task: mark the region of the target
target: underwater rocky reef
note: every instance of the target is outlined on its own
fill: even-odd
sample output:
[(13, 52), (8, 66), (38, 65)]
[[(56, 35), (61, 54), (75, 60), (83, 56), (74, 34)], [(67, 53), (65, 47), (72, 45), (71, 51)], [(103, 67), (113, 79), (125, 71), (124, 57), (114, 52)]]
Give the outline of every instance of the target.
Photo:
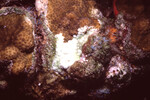
[(150, 17), (150, 4), (149, 0), (74, 0), (1, 0), (0, 3), (0, 99), (5, 100), (84, 100), (150, 100), (150, 84)]

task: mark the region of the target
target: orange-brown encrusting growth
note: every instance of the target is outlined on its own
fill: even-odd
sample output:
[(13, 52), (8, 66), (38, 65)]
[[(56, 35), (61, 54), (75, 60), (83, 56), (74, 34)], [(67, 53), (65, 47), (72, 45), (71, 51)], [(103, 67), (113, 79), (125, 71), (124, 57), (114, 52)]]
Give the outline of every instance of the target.
[(116, 37), (117, 32), (116, 34), (117, 30), (116, 28), (108, 28), (109, 32), (108, 35), (111, 43), (115, 43), (117, 40), (117, 35)]
[(32, 65), (32, 54), (34, 46), (33, 29), (32, 22), (28, 19), (26, 15), (24, 14), (9, 13), (6, 15), (1, 15), (0, 18), (0, 59), (1, 61), (6, 60), (12, 60), (11, 68), (12, 72), (12, 73), (17, 74), (23, 71), (28, 68)]
[(65, 42), (72, 39), (73, 35), (77, 35), (78, 33), (78, 28), (85, 26), (95, 26), (96, 28), (100, 28), (100, 24), (99, 23), (95, 18), (91, 17), (91, 11), (93, 7), (94, 9), (95, 4), (94, 0), (48, 0), (48, 4), (47, 15), (48, 23), (51, 31), (55, 34), (63, 33), (64, 38)]

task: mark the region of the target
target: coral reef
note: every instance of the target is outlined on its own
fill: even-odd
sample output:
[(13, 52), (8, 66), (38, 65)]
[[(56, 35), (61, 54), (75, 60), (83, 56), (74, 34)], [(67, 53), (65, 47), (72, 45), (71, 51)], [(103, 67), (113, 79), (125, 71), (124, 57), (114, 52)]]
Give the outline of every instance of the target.
[[(150, 28), (150, 13), (149, 15), (150, 8), (148, 5), (148, 0), (141, 1), (141, 0), (86, 0), (2, 0), (0, 3), (0, 74), (0, 98), (3, 97), (15, 100), (19, 99), (34, 100), (75, 100), (113, 100), (121, 94), (128, 94), (133, 95), (129, 88), (133, 85), (137, 85), (136, 89), (134, 88), (135, 93), (137, 89), (141, 93), (139, 89), (149, 83), (145, 83), (149, 80), (149, 76), (145, 78), (147, 81), (137, 81), (141, 76), (144, 77), (145, 73), (149, 73), (150, 47), (150, 40), (149, 36)], [(139, 82), (145, 85), (142, 85), (138, 86)], [(124, 93), (125, 90), (130, 93)], [(145, 93), (145, 90), (141, 91)], [(137, 100), (136, 98), (131, 100)]]

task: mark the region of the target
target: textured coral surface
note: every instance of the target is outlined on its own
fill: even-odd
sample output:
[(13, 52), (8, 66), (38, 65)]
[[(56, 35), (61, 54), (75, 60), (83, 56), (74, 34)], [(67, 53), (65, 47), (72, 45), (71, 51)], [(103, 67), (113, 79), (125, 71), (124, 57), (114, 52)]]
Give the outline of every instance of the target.
[(27, 22), (26, 16), (22, 14), (19, 14), (11, 13), (7, 15), (1, 15), (0, 18), (0, 26), (1, 24), (0, 33), (1, 33), (0, 38), (0, 60), (12, 60), (13, 63), (11, 67), (13, 73), (16, 74), (24, 70), (24, 68), (29, 68), (27, 67), (31, 66), (32, 58), (32, 54), (31, 54), (33, 50), (34, 45), (33, 34), (32, 24), (29, 22)]
[(95, 2), (94, 1), (86, 0), (53, 0), (48, 0), (48, 7), (47, 16), (49, 24), (51, 31), (55, 34), (63, 33), (63, 34), (65, 37), (65, 41), (71, 40), (73, 35), (77, 35), (78, 34), (77, 29), (84, 26), (96, 26), (98, 29), (100, 26), (97, 20), (91, 17), (91, 13), (90, 13), (95, 4)]

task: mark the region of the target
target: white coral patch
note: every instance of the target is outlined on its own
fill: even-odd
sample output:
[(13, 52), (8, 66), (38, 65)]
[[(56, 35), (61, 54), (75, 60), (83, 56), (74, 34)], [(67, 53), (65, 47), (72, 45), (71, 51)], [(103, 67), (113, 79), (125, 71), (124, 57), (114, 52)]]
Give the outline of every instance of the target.
[(73, 64), (75, 64), (73, 63), (81, 59), (82, 49), (83, 44), (85, 44), (87, 42), (88, 38), (90, 35), (98, 33), (98, 30), (91, 26), (90, 27), (86, 26), (83, 27), (79, 28), (78, 31), (78, 35), (73, 37), (73, 39), (68, 41), (68, 42), (65, 43), (64, 41), (64, 37), (63, 37), (62, 33), (55, 35), (56, 39), (56, 54), (53, 61), (52, 68), (52, 69), (56, 70), (60, 68), (60, 67), (67, 68)]
[(48, 0), (36, 0), (35, 4), (36, 10), (37, 10), (39, 14), (45, 13), (46, 15), (47, 11), (46, 9), (47, 9)]
[(35, 33), (33, 24), (31, 20), (28, 16), (24, 16), (24, 19), (28, 24), (29, 25), (32, 27), (33, 27), (33, 32), (32, 33), (34, 39), (35, 37)]
[(93, 17), (97, 19), (100, 25), (103, 25), (103, 22), (100, 20), (103, 16), (101, 12), (98, 10), (100, 9), (92, 8), (91, 13), (91, 17)]
[(32, 25), (32, 22), (30, 18), (26, 16), (24, 16), (25, 21), (30, 25)]

